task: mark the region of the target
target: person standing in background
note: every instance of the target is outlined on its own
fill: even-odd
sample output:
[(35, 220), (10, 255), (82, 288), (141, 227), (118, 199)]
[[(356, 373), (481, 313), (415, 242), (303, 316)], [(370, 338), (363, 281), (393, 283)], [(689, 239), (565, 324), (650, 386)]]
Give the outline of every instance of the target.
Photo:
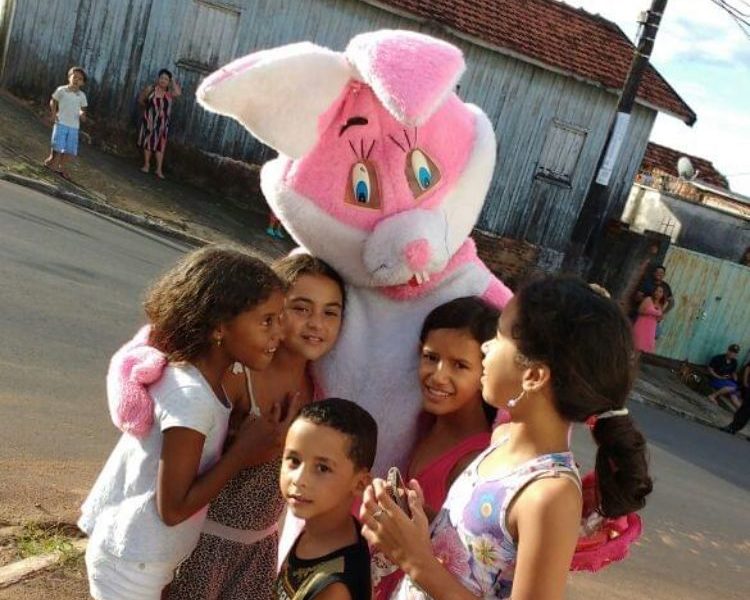
[(138, 146), (144, 150), (144, 164), (141, 171), (147, 174), (150, 170), (151, 157), (154, 153), (156, 160), (156, 176), (164, 180), (164, 175), (162, 170), (164, 154), (166, 148), (171, 112), (174, 98), (181, 96), (181, 89), (178, 83), (174, 80), (171, 72), (166, 69), (160, 69), (156, 83), (146, 86), (139, 95), (138, 100), (139, 105), (143, 111), (139, 133)]

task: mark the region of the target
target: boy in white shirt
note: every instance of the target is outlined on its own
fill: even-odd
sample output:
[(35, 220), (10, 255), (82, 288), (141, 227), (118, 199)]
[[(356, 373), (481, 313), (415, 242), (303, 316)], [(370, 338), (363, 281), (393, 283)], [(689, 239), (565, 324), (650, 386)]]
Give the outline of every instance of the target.
[(44, 162), (45, 166), (49, 167), (64, 178), (69, 179), (68, 174), (64, 171), (64, 166), (71, 156), (77, 156), (80, 122), (86, 120), (85, 111), (87, 107), (87, 99), (81, 88), (85, 83), (87, 78), (85, 71), (81, 67), (75, 66), (68, 69), (68, 85), (58, 87), (51, 96), (50, 107), (54, 121), (51, 143), (51, 154)]

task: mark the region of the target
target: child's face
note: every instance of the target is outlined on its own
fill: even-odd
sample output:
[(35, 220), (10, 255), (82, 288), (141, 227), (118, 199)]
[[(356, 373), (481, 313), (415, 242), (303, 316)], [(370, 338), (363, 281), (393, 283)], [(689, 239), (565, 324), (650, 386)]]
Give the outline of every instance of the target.
[(519, 395), (521, 391), (523, 369), (517, 360), (518, 350), (512, 335), (513, 326), (515, 322), (517, 311), (516, 300), (512, 299), (504, 309), (499, 320), (498, 330), (495, 338), (483, 344), (482, 349), (485, 354), (482, 364), (484, 373), (481, 379), (482, 387), (482, 395), (487, 403), (498, 408), (506, 408), (508, 400)]
[(84, 82), (84, 78), (79, 71), (74, 71), (68, 75), (68, 80), (69, 86), (73, 88), (77, 89), (83, 86)]
[(422, 346), (419, 373), (424, 410), (435, 415), (442, 415), (459, 411), (470, 403), (481, 402), (482, 353), (480, 345), (466, 329), (443, 329), (430, 330)]
[(254, 370), (263, 370), (269, 365), (280, 342), (282, 332), (280, 323), (284, 302), (284, 294), (279, 291), (274, 291), (267, 300), (240, 314), (227, 323), (221, 325), (218, 333), (222, 340), (222, 347), (231, 361), (237, 361)]
[(308, 360), (316, 360), (328, 352), (332, 347), (337, 339), (342, 324), (343, 301), (340, 288), (337, 283), (327, 277), (319, 275), (300, 275), (287, 294), (283, 319), (284, 335), (284, 344), (286, 348)]
[(356, 468), (348, 454), (351, 442), (349, 436), (327, 426), (315, 424), (299, 417), (292, 424), (287, 434), (280, 476), (280, 488), (290, 510), (297, 517), (306, 520), (349, 513), (354, 498), (362, 493), (370, 479), (368, 470)]

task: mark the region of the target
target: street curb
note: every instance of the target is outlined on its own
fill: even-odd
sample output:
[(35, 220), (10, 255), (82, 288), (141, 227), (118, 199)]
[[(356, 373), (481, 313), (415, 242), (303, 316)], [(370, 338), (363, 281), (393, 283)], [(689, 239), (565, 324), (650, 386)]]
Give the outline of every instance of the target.
[(205, 246), (209, 241), (194, 235), (176, 229), (157, 219), (136, 214), (117, 208), (103, 202), (95, 200), (89, 197), (62, 189), (58, 186), (3, 170), (0, 170), (0, 180), (4, 180), (60, 199), (71, 204), (85, 208), (89, 210), (169, 237), (194, 246)]
[[(690, 421), (709, 427), (716, 429), (721, 431), (721, 427), (717, 425), (712, 421), (703, 417), (682, 410), (660, 401), (651, 398), (647, 398), (637, 392), (632, 392), (630, 399), (645, 405), (665, 411)], [(735, 436), (744, 438), (745, 440), (750, 441), (750, 436), (743, 433), (737, 433)]]
[[(33, 574), (50, 567), (60, 562), (67, 555), (59, 550), (51, 553), (42, 555), (29, 557), (2, 567), (0, 567), (0, 589), (6, 588), (19, 582)], [(88, 539), (80, 539), (72, 542), (73, 549), (79, 554), (85, 551)]]

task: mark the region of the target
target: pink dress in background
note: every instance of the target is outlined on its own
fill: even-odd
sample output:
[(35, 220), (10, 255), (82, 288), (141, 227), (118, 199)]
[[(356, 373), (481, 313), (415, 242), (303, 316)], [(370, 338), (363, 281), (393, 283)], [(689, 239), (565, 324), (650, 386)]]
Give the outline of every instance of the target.
[(636, 350), (643, 352), (653, 353), (655, 349), (656, 333), (658, 318), (662, 316), (663, 312), (661, 308), (657, 306), (651, 301), (642, 306), (639, 310), (638, 316), (633, 326), (633, 337)]

